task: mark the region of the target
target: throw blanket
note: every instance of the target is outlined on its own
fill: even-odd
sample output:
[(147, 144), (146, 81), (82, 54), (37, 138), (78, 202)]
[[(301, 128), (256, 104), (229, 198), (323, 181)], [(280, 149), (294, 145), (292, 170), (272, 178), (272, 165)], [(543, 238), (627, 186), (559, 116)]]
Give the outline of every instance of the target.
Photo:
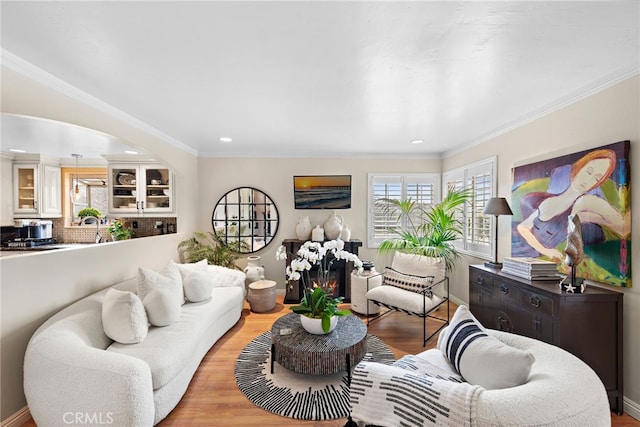
[(472, 425), (473, 412), (479, 395), (483, 389), (466, 383), (454, 373), (443, 369), (415, 356), (406, 356), (390, 366), (374, 362), (361, 362), (355, 368), (350, 388), (351, 416), (359, 425), (394, 426), (447, 426), (456, 427)]

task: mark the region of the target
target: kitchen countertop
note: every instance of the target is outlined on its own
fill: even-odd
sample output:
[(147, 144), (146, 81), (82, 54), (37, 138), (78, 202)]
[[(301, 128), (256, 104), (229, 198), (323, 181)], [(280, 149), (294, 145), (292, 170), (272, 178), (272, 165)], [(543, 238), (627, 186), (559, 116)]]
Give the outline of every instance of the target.
[(57, 243), (55, 244), (46, 245), (31, 247), (0, 247), (0, 257), (15, 255), (22, 255), (32, 253), (36, 253), (60, 249), (76, 248), (89, 246), (92, 245), (97, 245), (94, 243)]

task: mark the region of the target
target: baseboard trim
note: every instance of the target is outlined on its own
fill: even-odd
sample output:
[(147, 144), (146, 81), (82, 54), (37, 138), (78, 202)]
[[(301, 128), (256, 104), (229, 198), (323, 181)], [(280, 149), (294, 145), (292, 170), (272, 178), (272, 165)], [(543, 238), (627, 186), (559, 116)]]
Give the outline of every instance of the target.
[(455, 304), (459, 306), (462, 305), (468, 306), (468, 303), (465, 302), (454, 296), (450, 294), (450, 300), (455, 303)]
[(637, 420), (640, 420), (640, 404), (637, 403), (633, 401), (626, 397), (624, 397), (623, 400), (623, 404), (624, 412)]
[(19, 427), (21, 426), (31, 419), (30, 411), (27, 405), (0, 423), (1, 427)]

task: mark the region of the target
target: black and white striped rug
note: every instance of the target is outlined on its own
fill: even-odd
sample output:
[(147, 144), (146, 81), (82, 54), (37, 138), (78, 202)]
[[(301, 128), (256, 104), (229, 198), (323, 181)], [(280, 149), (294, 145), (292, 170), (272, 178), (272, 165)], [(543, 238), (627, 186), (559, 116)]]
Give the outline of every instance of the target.
[[(324, 420), (346, 418), (349, 414), (349, 387), (346, 373), (318, 376), (298, 374), (288, 370), (275, 363), (273, 375), (270, 371), (271, 332), (267, 331), (254, 339), (242, 350), (235, 365), (235, 375), (237, 385), (250, 401), (261, 408), (282, 416), (304, 420)], [(381, 339), (369, 334), (367, 338), (367, 347), (365, 359), (390, 364), (395, 361), (393, 352)]]

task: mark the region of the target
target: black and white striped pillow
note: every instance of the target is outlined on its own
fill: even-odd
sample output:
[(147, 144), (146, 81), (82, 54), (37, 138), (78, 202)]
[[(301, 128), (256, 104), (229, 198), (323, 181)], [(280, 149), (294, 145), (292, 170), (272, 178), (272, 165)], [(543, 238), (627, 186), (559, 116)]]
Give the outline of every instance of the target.
[(526, 382), (533, 363), (535, 359), (531, 353), (507, 345), (496, 338), (488, 334), (486, 329), (478, 322), (466, 306), (460, 305), (452, 318), (449, 326), (440, 333), (437, 346), (454, 368), (468, 383), (481, 386), (487, 389), (500, 389), (520, 385)]
[[(406, 290), (419, 293), (430, 287), (433, 284), (434, 278), (433, 276), (418, 276), (410, 274), (406, 274), (386, 266), (384, 274), (384, 284), (394, 286)], [(429, 290), (426, 295), (428, 297), (432, 297), (432, 292)]]

